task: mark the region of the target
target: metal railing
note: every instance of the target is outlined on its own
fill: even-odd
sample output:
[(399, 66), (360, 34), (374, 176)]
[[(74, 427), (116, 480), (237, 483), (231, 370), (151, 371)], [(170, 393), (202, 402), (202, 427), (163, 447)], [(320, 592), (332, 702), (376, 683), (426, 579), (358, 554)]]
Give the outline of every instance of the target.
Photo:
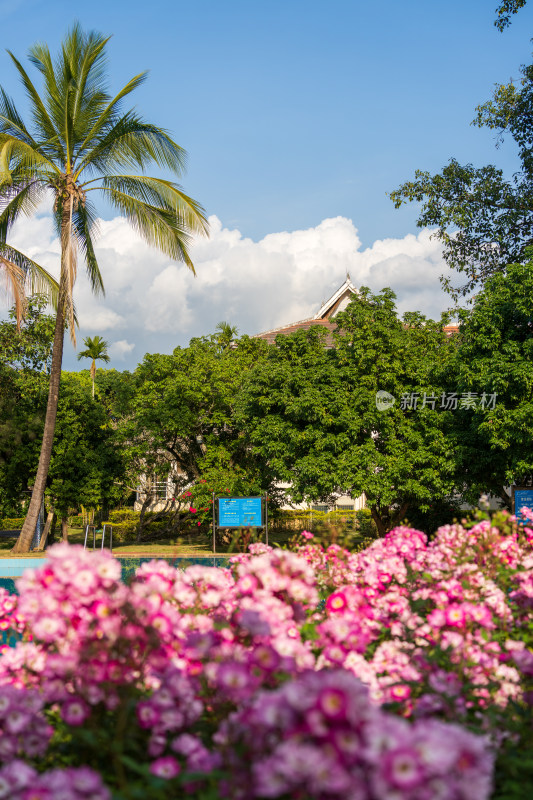
[(96, 533), (102, 533), (101, 542), (101, 550), (103, 550), (105, 544), (106, 528), (109, 532), (109, 548), (112, 552), (112, 544), (113, 526), (108, 523), (104, 523), (101, 530), (97, 530), (96, 526), (88, 523), (85, 527), (84, 549), (87, 549), (87, 543), (90, 531), (92, 530), (93, 546), (93, 552), (96, 548)]

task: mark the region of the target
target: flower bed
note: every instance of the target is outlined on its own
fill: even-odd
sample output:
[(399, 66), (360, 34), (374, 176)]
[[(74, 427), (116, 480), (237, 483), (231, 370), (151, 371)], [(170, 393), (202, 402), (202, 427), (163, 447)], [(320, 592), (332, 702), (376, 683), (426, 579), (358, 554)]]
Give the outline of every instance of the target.
[(533, 534), (528, 527), (518, 532), (512, 518), (501, 515), (466, 529), (459, 525), (442, 527), (430, 544), (421, 532), (400, 527), (358, 554), (333, 546), (324, 550), (306, 533), (297, 553), (252, 544), (249, 555), (235, 556), (227, 569), (194, 565), (181, 572), (162, 560), (143, 564), (127, 586), (120, 580), (120, 564), (106, 553), (60, 544), (50, 549), (48, 562), (17, 580), (18, 597), (0, 592), (0, 628), (23, 637), (13, 648), (4, 648), (0, 663), (0, 799), (27, 800), (99, 798), (168, 800), (180, 796), (205, 799), (293, 798), (303, 800), (475, 800), (516, 797), (533, 774), (532, 764), (519, 754), (531, 743), (530, 703), (532, 674)]

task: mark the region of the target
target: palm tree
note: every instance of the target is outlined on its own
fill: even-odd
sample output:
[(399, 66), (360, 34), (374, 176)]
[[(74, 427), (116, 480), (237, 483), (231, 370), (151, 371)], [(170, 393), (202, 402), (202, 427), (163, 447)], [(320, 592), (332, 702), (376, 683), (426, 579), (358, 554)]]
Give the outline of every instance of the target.
[(77, 356), (78, 361), (84, 358), (88, 358), (92, 359), (90, 371), (92, 382), (92, 396), (94, 399), (95, 391), (96, 360), (102, 360), (107, 363), (111, 360), (107, 352), (109, 344), (99, 336), (94, 337), (86, 337), (83, 342), (86, 348), (86, 350), (80, 352)]
[[(183, 173), (185, 154), (165, 130), (143, 120), (134, 109), (122, 110), (124, 99), (145, 80), (146, 73), (135, 76), (113, 97), (108, 93), (105, 70), (106, 46), (109, 40), (96, 32), (84, 33), (76, 23), (67, 35), (57, 56), (53, 59), (46, 44), (37, 44), (29, 50), (29, 61), (39, 72), (43, 87), (40, 94), (22, 64), (8, 51), (25, 90), (30, 114), (27, 126), (12, 99), (0, 88), (0, 244), (5, 247), (8, 233), (18, 217), (32, 213), (43, 199), (50, 198), (61, 247), (60, 277), (48, 401), (41, 452), (29, 509), (14, 552), (27, 552), (33, 537), (44, 492), (52, 449), (59, 392), (65, 325), (69, 327), (73, 341), (75, 321), (72, 295), (76, 274), (77, 252), (81, 250), (93, 291), (104, 292), (93, 243), (96, 219), (95, 208), (90, 199), (91, 193), (98, 192), (117, 210), (126, 217), (143, 238), (173, 259), (181, 260), (194, 272), (188, 249), (193, 233), (207, 233), (207, 222), (201, 206), (185, 194), (174, 181), (146, 176), (145, 169), (150, 165), (169, 170), (177, 176)], [(133, 169), (136, 174), (124, 174)]]
[(235, 326), (231, 326), (227, 321), (220, 321), (215, 327), (214, 339), (222, 350), (226, 350), (234, 341), (238, 334), (238, 328)]

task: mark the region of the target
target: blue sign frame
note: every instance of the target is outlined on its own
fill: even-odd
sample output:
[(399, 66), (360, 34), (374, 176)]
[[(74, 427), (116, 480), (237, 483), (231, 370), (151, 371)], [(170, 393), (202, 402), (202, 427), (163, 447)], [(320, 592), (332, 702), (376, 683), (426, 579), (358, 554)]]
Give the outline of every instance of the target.
[(513, 511), (519, 524), (525, 524), (527, 521), (519, 512), (521, 508), (526, 507), (533, 509), (533, 488), (523, 488), (513, 487)]
[(263, 498), (259, 497), (230, 497), (226, 498), (218, 498), (218, 522), (217, 527), (222, 528), (263, 527), (263, 515), (262, 502)]

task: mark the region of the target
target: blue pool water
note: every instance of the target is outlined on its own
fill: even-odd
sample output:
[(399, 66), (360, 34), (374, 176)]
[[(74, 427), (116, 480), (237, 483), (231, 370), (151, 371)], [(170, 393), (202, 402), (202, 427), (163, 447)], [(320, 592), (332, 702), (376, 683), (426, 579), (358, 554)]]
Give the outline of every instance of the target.
[[(28, 558), (18, 558), (0, 559), (0, 586), (11, 592), (15, 592), (15, 579), (19, 577), (28, 569), (34, 569), (46, 563), (46, 558), (26, 557)], [(210, 556), (194, 556), (186, 558), (180, 558), (155, 556), (156, 560), (163, 560), (180, 569), (196, 564), (205, 566), (226, 567), (229, 562), (228, 557)], [(122, 569), (122, 579), (127, 580), (142, 563), (150, 562), (154, 557), (119, 557)]]

